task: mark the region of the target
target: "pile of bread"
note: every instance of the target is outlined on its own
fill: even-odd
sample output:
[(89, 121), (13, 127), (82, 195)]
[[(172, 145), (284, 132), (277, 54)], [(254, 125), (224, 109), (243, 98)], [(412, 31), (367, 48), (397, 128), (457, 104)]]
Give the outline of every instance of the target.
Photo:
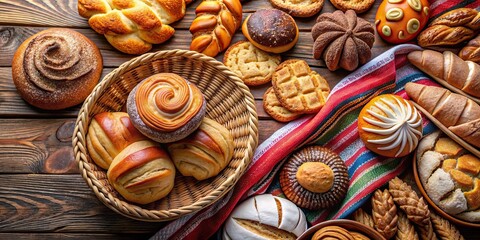
[(95, 115), (90, 123), (87, 135), (87, 147), (89, 155), (96, 164), (107, 171), (107, 176), (110, 183), (122, 196), (129, 201), (141, 204), (151, 203), (165, 197), (173, 189), (177, 170), (184, 176), (191, 176), (200, 181), (216, 176), (227, 166), (233, 155), (234, 149), (234, 143), (232, 135), (225, 126), (205, 116), (206, 108), (206, 101), (202, 93), (196, 86), (180, 76), (172, 73), (160, 73), (151, 76), (140, 82), (129, 94), (126, 108), (128, 112), (104, 112)]

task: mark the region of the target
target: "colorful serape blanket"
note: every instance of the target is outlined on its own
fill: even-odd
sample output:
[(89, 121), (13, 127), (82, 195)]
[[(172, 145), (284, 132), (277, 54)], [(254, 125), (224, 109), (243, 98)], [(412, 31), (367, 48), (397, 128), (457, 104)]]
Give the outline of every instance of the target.
[[(350, 184), (346, 198), (337, 208), (323, 211), (311, 211), (303, 209), (310, 224), (315, 224), (328, 219), (345, 218), (363, 204), (374, 190), (380, 187), (409, 167), (411, 157), (397, 158), (389, 158), (381, 157), (367, 149), (358, 136), (357, 125), (357, 119), (360, 111), (364, 105), (374, 97), (382, 94), (393, 93), (408, 99), (403, 89), (404, 85), (408, 82), (417, 82), (428, 85), (437, 85), (433, 81), (409, 63), (406, 58), (406, 54), (414, 50), (421, 50), (419, 46), (408, 44), (404, 44), (392, 48), (369, 62), (346, 77), (333, 88), (326, 104), (317, 115), (306, 116), (290, 123), (277, 131), (257, 148), (253, 160), (246, 172), (239, 180), (233, 189), (221, 199), (212, 205), (196, 213), (185, 216), (168, 223), (154, 235), (151, 239), (207, 239), (217, 232), (236, 205), (246, 198), (257, 194), (268, 193), (275, 195), (282, 195), (279, 184), (277, 173), (288, 156), (297, 149), (308, 144), (318, 144), (329, 148), (338, 153), (349, 168)], [(431, 2), (432, 19), (451, 9), (462, 7), (479, 8), (480, 1), (440, 0)], [(424, 136), (436, 128), (424, 117)]]

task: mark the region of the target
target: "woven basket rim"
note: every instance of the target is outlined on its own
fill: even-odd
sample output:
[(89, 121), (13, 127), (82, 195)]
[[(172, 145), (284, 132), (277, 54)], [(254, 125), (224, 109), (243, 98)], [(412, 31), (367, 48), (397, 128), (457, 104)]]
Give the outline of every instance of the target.
[[(75, 125), (72, 141), (75, 159), (79, 164), (79, 169), (82, 176), (88, 185), (94, 192), (98, 199), (108, 207), (116, 212), (133, 219), (145, 221), (166, 221), (178, 218), (184, 215), (198, 211), (212, 204), (218, 200), (229, 191), (243, 174), (251, 161), (255, 150), (258, 144), (258, 118), (255, 105), (255, 100), (249, 89), (238, 76), (237, 76), (222, 63), (213, 58), (197, 52), (186, 50), (174, 49), (176, 50), (169, 50), (147, 53), (129, 60), (107, 74), (94, 89), (84, 102), (79, 112)], [(245, 154), (241, 160), (241, 165), (234, 170), (234, 174), (231, 175), (215, 189), (211, 191), (208, 195), (202, 197), (195, 202), (189, 205), (174, 209), (162, 210), (153, 210), (145, 209), (138, 205), (121, 200), (106, 191), (95, 175), (93, 170), (89, 165), (85, 142), (89, 121), (89, 112), (106, 88), (124, 73), (147, 62), (174, 56), (178, 56), (205, 62), (210, 64), (231, 79), (242, 92), (245, 99), (248, 116), (248, 127), (250, 133), (247, 142)]]

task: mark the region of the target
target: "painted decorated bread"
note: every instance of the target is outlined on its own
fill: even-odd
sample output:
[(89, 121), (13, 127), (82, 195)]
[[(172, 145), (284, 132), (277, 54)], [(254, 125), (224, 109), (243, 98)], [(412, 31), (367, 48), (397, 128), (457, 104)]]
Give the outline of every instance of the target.
[(368, 103), (364, 107), (361, 111), (358, 118), (358, 129), (360, 137), (368, 149), (380, 155), (390, 157), (402, 157), (412, 152), (416, 147), (420, 138), (422, 137), (422, 119), (420, 114), (412, 103), (396, 95), (390, 94), (384, 94), (374, 98)]
[(323, 209), (331, 207), (343, 200), (347, 191), (349, 183), (349, 179), (347, 167), (341, 158), (334, 152), (326, 148), (319, 146), (308, 146), (294, 153), (288, 160), (283, 167), (280, 174), (280, 182), (281, 188), (287, 198), (293, 202), (298, 206), (313, 210)]

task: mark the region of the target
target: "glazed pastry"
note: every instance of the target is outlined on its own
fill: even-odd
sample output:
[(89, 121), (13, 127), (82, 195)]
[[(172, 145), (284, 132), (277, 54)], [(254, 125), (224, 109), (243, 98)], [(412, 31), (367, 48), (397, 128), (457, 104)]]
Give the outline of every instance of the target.
[(175, 167), (169, 157), (167, 152), (161, 148), (158, 144), (148, 140), (133, 143), (120, 152), (113, 161), (107, 173), (108, 180), (113, 186), (123, 197), (129, 201), (141, 204), (147, 204), (158, 200), (168, 195), (173, 188), (175, 175)]
[(184, 0), (165, 0), (141, 1), (137, 0), (129, 1), (86, 0), (85, 0), (78, 0), (78, 11), (81, 16), (88, 19), (89, 26), (99, 34), (103, 34), (111, 45), (122, 52), (130, 54), (141, 54), (147, 52), (152, 48), (152, 44), (159, 44), (165, 42), (173, 36), (175, 30), (169, 24), (181, 19), (185, 16), (186, 6)]
[(480, 172), (480, 159), (470, 153), (448, 137), (437, 131), (423, 138), (419, 145), (417, 152), (417, 167), (420, 181), (429, 197), (435, 204), (447, 213), (464, 220), (472, 222), (480, 222), (480, 179), (477, 177)]
[(283, 198), (274, 196), (270, 194), (264, 194), (251, 197), (238, 205), (235, 208), (227, 219), (224, 226), (222, 236), (222, 240), (267, 239), (297, 239), (307, 228), (306, 218), (302, 210), (288, 200)]
[(224, 56), (223, 63), (238, 76), (239, 76), (246, 85), (251, 86), (258, 86), (270, 82), (273, 73), (280, 63), (281, 61), (281, 56), (277, 54), (268, 53), (256, 47), (251, 43), (247, 41), (239, 41), (228, 48)]
[(460, 54), (459, 52), (459, 57), (466, 61), (471, 61), (480, 64), (480, 33), (477, 37), (469, 41), (465, 47), (461, 49)]
[(381, 38), (388, 42), (396, 44), (405, 43), (415, 38), (425, 26), (429, 18), (429, 2), (426, 0), (383, 0), (378, 8), (375, 19), (375, 23), (377, 32)]
[(480, 147), (480, 105), (465, 96), (453, 93), (443, 88), (418, 84), (409, 82), (405, 85), (405, 89), (409, 97), (410, 97), (418, 104), (427, 111), (441, 123), (460, 138), (477, 147)]
[(123, 112), (104, 112), (95, 115), (90, 123), (86, 138), (87, 148), (90, 156), (97, 165), (104, 169), (108, 169), (112, 161), (118, 154), (121, 151), (129, 145), (135, 142), (143, 140), (147, 140), (147, 138), (136, 129), (131, 122), (127, 113)]
[(190, 49), (204, 54), (208, 56), (214, 57), (219, 53), (228, 48), (235, 32), (241, 26), (242, 14), (242, 6), (239, 0), (205, 0), (198, 5), (195, 11), (196, 17), (193, 21), (189, 29), (193, 36)]
[(280, 182), (281, 188), (287, 198), (300, 207), (315, 210), (328, 208), (334, 206), (342, 201), (347, 191), (349, 183), (348, 171), (346, 166), (342, 159), (335, 153), (329, 149), (318, 146), (310, 146), (302, 149), (293, 154), (287, 161), (280, 173)]
[(196, 130), (201, 123), (206, 111), (206, 101), (200, 91), (197, 87), (180, 76), (172, 73), (160, 73), (151, 76), (139, 83), (130, 93), (127, 100), (127, 111), (134, 125), (141, 133), (154, 140), (162, 143), (173, 142), (184, 138)]
[(418, 44), (423, 47), (442, 46), (454, 46), (458, 44), (471, 39), (475, 37), (480, 29), (480, 14), (477, 10), (469, 8), (458, 8), (445, 13), (432, 21), (426, 29), (419, 34), (418, 39)]
[(356, 12), (358, 14), (365, 12), (370, 9), (373, 5), (375, 1), (376, 0), (353, 0), (355, 1), (347, 0), (330, 0), (330, 1), (334, 7), (344, 12), (348, 10), (352, 10)]
[(339, 10), (332, 13), (322, 13), (317, 19), (315, 24), (312, 29), (312, 35), (314, 40), (313, 51), (313, 55), (315, 59), (323, 59), (328, 69), (332, 71), (342, 68), (351, 71), (367, 62), (371, 57), (371, 51), (374, 41), (374, 32), (373, 25), (365, 20), (356, 16), (354, 10), (348, 10), (344, 13)]
[(253, 44), (257, 47), (265, 51), (273, 53), (280, 53), (285, 52), (292, 48), (297, 43), (299, 35), (299, 30), (295, 21), (291, 16), (280, 10), (276, 9), (260, 9), (248, 16), (243, 23), (242, 27), (242, 31), (245, 37)]
[(40, 32), (30, 37), (22, 43), (16, 51), (12, 63), (12, 78), (18, 92), (23, 99), (30, 104), (41, 109), (52, 110), (56, 110), (63, 109), (74, 106), (83, 102), (95, 87), (101, 76), (103, 63), (101, 54), (96, 45), (83, 35), (73, 30), (56, 28), (52, 28)]
[(360, 137), (367, 148), (374, 152), (383, 156), (392, 157), (402, 157), (412, 152), (416, 147), (420, 138), (422, 137), (422, 119), (420, 114), (412, 103), (398, 96), (391, 94), (384, 94), (374, 98), (368, 103), (364, 107), (361, 111), (358, 118), (358, 129)]
[(275, 71), (272, 78), (272, 83), (275, 94), (282, 106), (295, 113), (316, 113), (324, 106), (330, 92), (330, 88), (327, 81), (324, 78), (314, 71), (312, 71), (305, 60), (290, 59), (279, 65)]
[(176, 167), (183, 176), (192, 176), (198, 180), (203, 180), (215, 176), (228, 165), (233, 155), (234, 149), (234, 145), (233, 138), (228, 129), (219, 123), (211, 119), (205, 117), (201, 125), (194, 133), (183, 139), (174, 143), (168, 144), (168, 151)]
[(451, 52), (447, 51), (443, 52), (443, 54), (432, 50), (426, 50), (422, 51), (414, 51), (409, 53), (407, 57), (410, 62), (421, 70), (439, 81), (443, 81), (456, 88), (461, 90), (466, 93), (476, 97), (480, 97), (480, 65), (470, 61), (465, 61), (460, 58)]
[(301, 114), (292, 112), (282, 106), (275, 94), (273, 87), (269, 87), (266, 91), (263, 97), (263, 107), (266, 113), (272, 117), (274, 119), (280, 122), (288, 122), (293, 120), (296, 119), (301, 116)]
[(279, 9), (287, 13), (292, 16), (297, 17), (310, 17), (320, 12), (324, 4), (324, 0), (305, 0), (301, 1), (291, 0), (286, 1), (278, 0), (270, 0), (270, 2), (274, 7)]

